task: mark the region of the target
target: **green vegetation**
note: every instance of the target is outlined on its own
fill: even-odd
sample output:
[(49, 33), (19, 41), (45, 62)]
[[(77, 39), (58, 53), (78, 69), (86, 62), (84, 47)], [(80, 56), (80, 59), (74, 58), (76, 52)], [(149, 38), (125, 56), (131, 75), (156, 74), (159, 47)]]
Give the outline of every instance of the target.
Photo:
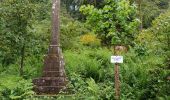
[[(170, 100), (170, 82), (167, 78), (170, 74), (170, 15), (169, 0), (141, 0), (141, 10), (137, 4), (139, 0), (118, 0), (87, 0), (87, 3), (82, 0), (63, 0), (61, 6), (61, 23), (60, 27), (61, 39), (61, 43), (63, 51), (65, 63), (65, 69), (69, 80), (68, 87), (71, 91), (70, 95), (46, 96), (35, 96), (33, 89), (32, 79), (41, 76), (43, 63), (43, 58), (46, 53), (48, 48), (51, 30), (51, 0), (0, 0), (0, 100), (81, 100), (114, 100), (115, 93), (114, 89), (114, 65), (110, 63), (110, 56), (113, 55), (113, 45), (120, 44), (124, 45), (128, 47), (127, 53), (122, 54), (124, 57), (124, 63), (120, 65), (121, 96), (120, 97), (121, 100)], [(78, 7), (73, 11), (70, 7), (74, 5)], [(140, 32), (140, 25), (142, 22), (143, 28)]]
[(84, 13), (83, 14), (87, 15), (87, 24), (91, 24), (89, 25), (93, 28), (92, 30), (96, 33), (98, 33), (98, 36), (101, 38), (102, 42), (103, 43), (107, 45), (116, 44), (128, 45), (132, 45), (133, 43), (134, 36), (136, 35), (137, 31), (136, 32), (138, 25), (139, 21), (138, 20), (135, 16), (135, 12), (136, 10), (134, 5), (130, 5), (130, 2), (128, 2), (125, 0), (121, 0), (118, 2), (117, 2), (110, 0), (106, 0), (105, 5), (104, 7), (99, 9), (95, 8), (94, 7), (93, 5), (81, 6), (80, 11)]

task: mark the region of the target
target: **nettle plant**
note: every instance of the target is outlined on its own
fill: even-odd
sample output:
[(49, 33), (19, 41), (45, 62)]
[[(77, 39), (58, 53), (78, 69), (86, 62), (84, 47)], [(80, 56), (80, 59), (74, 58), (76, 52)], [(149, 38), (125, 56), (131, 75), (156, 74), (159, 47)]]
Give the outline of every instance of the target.
[(133, 43), (133, 41), (135, 36), (138, 32), (138, 29), (137, 29), (140, 22), (139, 19), (136, 18), (136, 8), (137, 8), (135, 4), (132, 4), (128, 1), (130, 0), (105, 0), (105, 5), (101, 8), (96, 8), (92, 5), (84, 5), (80, 7), (80, 12), (82, 12), (85, 16), (86, 14), (86, 23), (90, 25), (91, 26), (93, 31), (101, 38), (103, 44), (112, 45), (110, 44), (115, 44), (132, 45)]

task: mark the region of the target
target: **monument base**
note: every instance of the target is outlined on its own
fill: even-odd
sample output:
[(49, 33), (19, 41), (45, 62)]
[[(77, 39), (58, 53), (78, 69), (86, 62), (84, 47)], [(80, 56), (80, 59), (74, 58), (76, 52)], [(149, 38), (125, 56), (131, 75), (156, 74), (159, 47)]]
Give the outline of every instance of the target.
[(39, 78), (33, 80), (34, 85), (37, 85), (35, 86), (34, 86), (33, 90), (39, 95), (48, 94), (59, 94), (60, 91), (65, 91), (66, 89), (66, 81), (64, 81), (64, 78), (50, 77), (43, 77)]
[(47, 56), (45, 56), (44, 62), (44, 66), (43, 73), (42, 77), (34, 79), (33, 82), (34, 85), (33, 90), (39, 95), (50, 94), (54, 95), (59, 93), (62, 90), (66, 90), (66, 85), (68, 82), (66, 78), (66, 76), (64, 68), (64, 64), (63, 57), (61, 53), (61, 51), (59, 47), (60, 46), (54, 45), (50, 45), (49, 52)]

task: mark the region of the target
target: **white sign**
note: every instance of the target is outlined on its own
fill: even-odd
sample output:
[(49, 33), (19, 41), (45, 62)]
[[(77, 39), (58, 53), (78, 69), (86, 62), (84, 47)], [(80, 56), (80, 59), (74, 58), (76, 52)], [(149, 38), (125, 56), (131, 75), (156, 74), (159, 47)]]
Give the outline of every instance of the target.
[(111, 56), (111, 63), (123, 63), (123, 56)]

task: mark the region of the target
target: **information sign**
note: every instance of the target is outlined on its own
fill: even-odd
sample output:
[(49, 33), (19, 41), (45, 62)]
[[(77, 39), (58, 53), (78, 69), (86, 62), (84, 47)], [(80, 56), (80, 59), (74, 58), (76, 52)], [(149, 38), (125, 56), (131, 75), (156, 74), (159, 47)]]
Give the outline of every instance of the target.
[(123, 63), (123, 56), (111, 56), (111, 63)]

